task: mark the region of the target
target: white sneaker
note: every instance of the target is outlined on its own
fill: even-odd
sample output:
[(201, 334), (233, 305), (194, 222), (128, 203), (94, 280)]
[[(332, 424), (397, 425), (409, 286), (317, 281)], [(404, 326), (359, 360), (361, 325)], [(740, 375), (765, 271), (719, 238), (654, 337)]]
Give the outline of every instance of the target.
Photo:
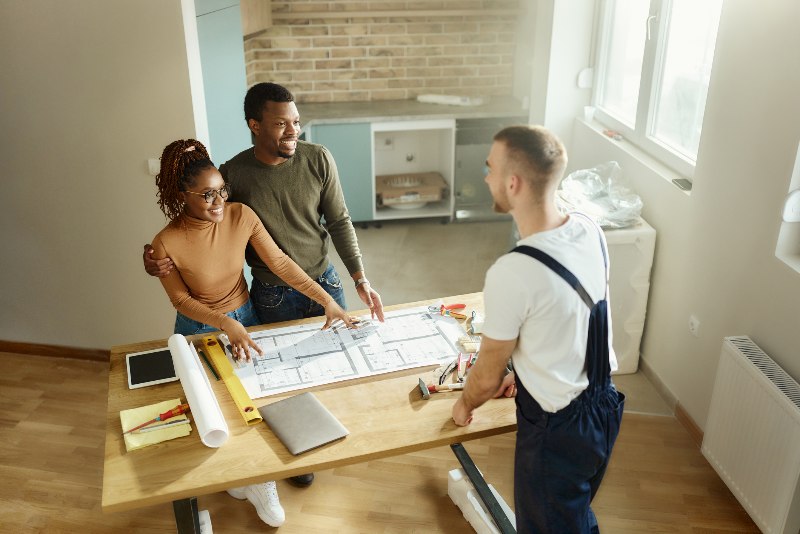
[(269, 526), (278, 527), (282, 525), (285, 521), (285, 512), (280, 503), (275, 482), (271, 481), (265, 483), (236, 488), (228, 489), (227, 493), (233, 497), (241, 500), (245, 498), (251, 502), (255, 508), (260, 519)]
[(237, 499), (242, 500), (246, 499), (246, 495), (245, 490), (247, 489), (247, 485), (243, 487), (233, 488), (226, 490), (229, 495)]

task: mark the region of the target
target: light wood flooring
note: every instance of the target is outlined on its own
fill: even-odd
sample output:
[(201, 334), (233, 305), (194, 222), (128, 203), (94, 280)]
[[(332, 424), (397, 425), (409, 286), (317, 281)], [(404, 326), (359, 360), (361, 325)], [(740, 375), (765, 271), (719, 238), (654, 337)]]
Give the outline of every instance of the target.
[[(104, 438), (104, 416), (107, 392), (107, 365), (102, 363), (0, 352), (0, 533), (99, 533), (176, 532), (170, 503), (129, 512), (103, 514), (100, 508)], [(464, 533), (473, 532), (447, 494), (447, 472), (459, 466), (449, 447), (445, 447), (318, 473), (311, 488), (297, 489), (279, 480), (279, 492), (288, 517), (285, 526), (274, 530), (261, 523), (250, 503), (235, 500), (224, 493), (198, 497), (200, 509), (209, 509), (215, 533), (269, 532), (294, 533)], [(627, 413), (607, 476), (594, 504), (603, 533), (621, 534), (649, 532), (678, 533), (759, 532), (755, 526), (700, 453), (686, 431), (673, 417)], [(503, 435), (464, 444), (486, 478), (513, 507), (512, 470), (514, 435)]]

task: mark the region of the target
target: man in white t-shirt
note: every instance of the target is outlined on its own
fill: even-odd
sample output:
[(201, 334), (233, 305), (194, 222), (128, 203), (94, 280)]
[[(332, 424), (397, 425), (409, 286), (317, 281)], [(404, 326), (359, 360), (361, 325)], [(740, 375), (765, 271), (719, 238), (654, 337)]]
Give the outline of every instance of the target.
[[(605, 472), (621, 419), (624, 396), (615, 390), (609, 374), (618, 365), (611, 345), (609, 306), (607, 300), (608, 260), (603, 232), (590, 220), (579, 213), (562, 214), (556, 206), (555, 194), (567, 163), (566, 150), (557, 137), (542, 127), (512, 126), (497, 133), (487, 161), (488, 173), (486, 181), (493, 197), (495, 211), (511, 214), (521, 235), (517, 248), (497, 260), (487, 273), (484, 287), (485, 321), (479, 358), (471, 370), (463, 394), (453, 407), (453, 421), (461, 426), (471, 423), (474, 410), (492, 397), (516, 395), (518, 428), (515, 458), (515, 509), (518, 533), (587, 533), (600, 532), (590, 505)], [(510, 358), (515, 372), (506, 374)]]

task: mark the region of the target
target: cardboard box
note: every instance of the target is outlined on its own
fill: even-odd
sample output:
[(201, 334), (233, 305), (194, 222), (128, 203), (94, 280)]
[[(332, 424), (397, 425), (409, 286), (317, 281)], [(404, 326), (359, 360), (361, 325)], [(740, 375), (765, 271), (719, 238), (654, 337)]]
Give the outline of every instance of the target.
[(448, 184), (438, 172), (428, 172), (426, 173), (411, 173), (376, 176), (376, 194), (378, 207), (394, 207), (401, 208), (420, 207), (430, 202), (437, 202), (441, 200)]

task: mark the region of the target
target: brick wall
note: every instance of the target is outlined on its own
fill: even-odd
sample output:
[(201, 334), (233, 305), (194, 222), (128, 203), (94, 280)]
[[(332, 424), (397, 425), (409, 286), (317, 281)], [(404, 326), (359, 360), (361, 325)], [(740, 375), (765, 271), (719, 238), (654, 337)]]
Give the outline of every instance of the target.
[(245, 40), (245, 55), (248, 85), (266, 81), (279, 83), (292, 90), (298, 102), (364, 101), (414, 98), (420, 94), (449, 94), (473, 96), (500, 96), (512, 94), (516, 32), (525, 30), (517, 25), (525, 0), (429, 0), (425, 1), (361, 0), (272, 0), (273, 23), (270, 28)]

